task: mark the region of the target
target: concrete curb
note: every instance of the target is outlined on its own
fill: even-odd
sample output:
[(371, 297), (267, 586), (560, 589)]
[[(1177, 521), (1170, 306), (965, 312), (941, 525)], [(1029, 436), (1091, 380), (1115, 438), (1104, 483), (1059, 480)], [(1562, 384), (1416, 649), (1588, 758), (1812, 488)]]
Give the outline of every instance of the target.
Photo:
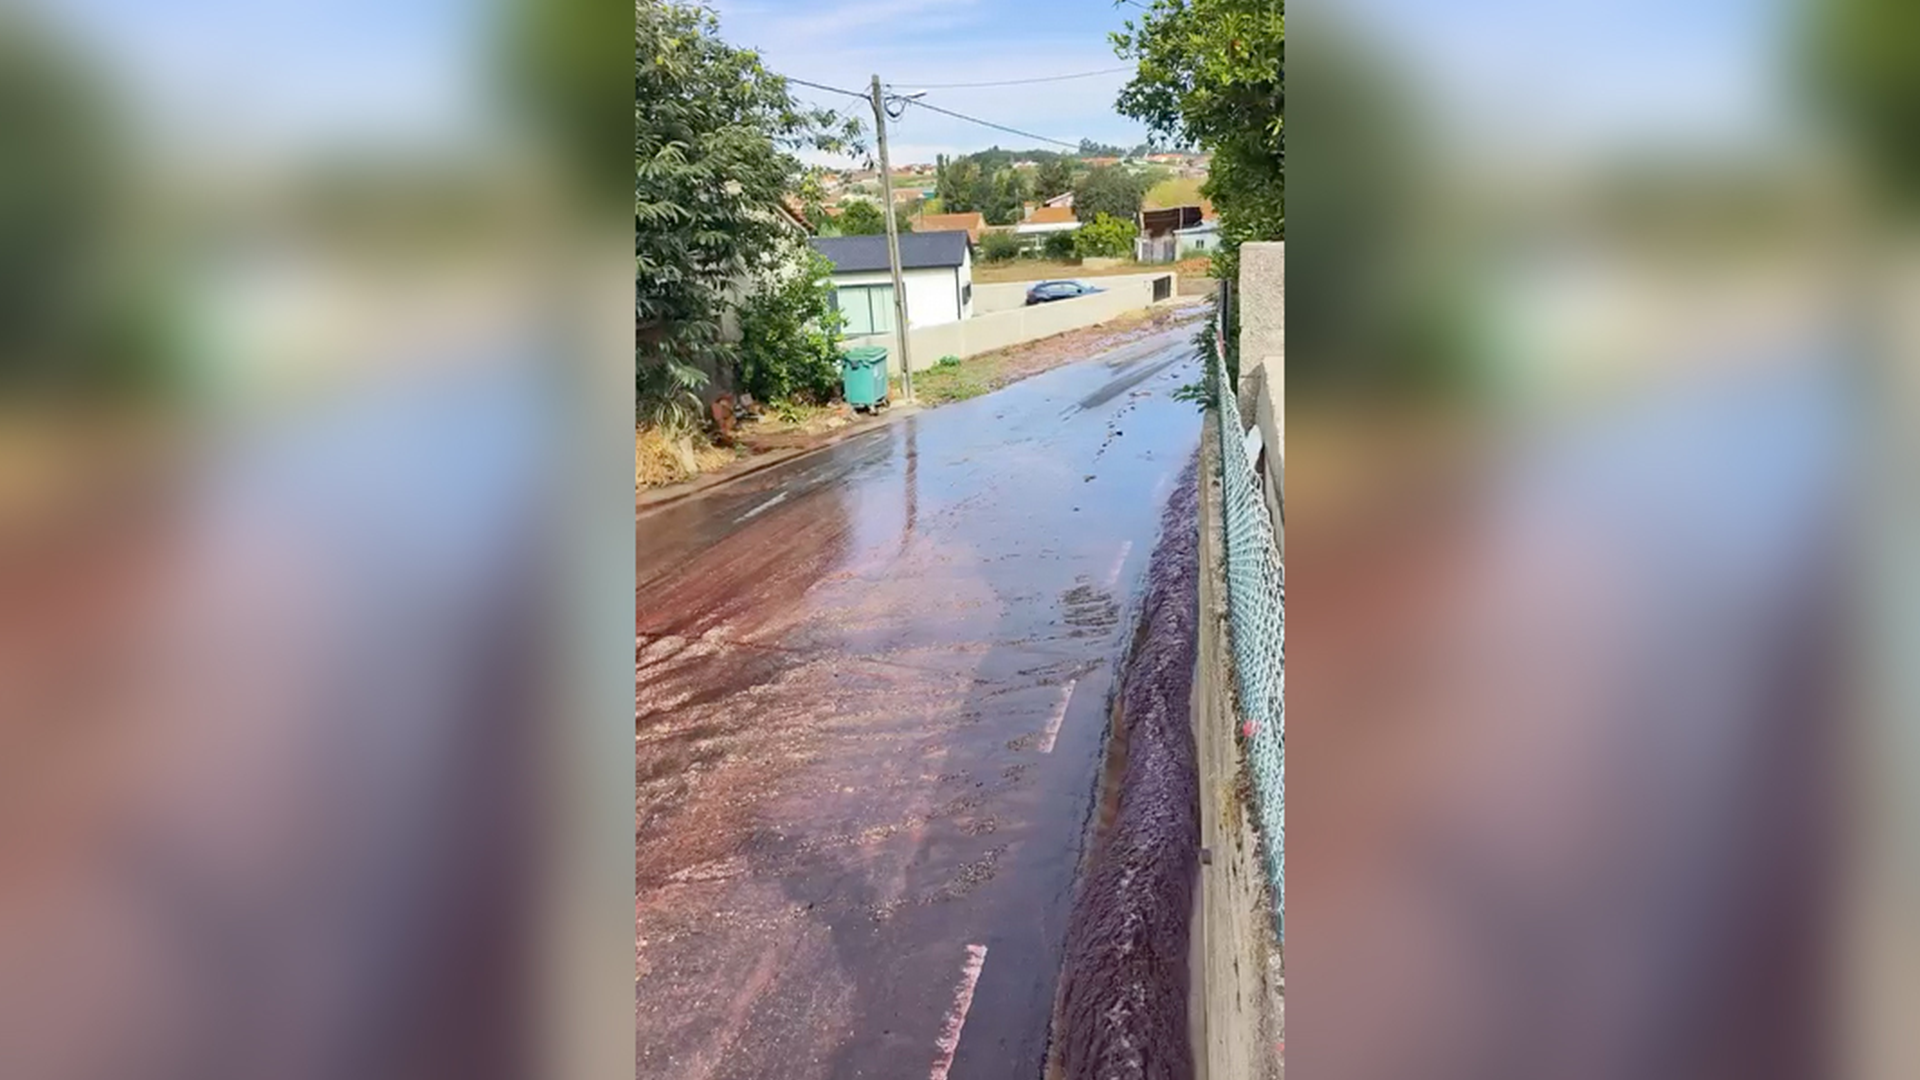
[(901, 419), (924, 411), (924, 406), (900, 404), (889, 407), (870, 422), (854, 424), (835, 432), (819, 443), (783, 451), (771, 451), (752, 461), (749, 466), (736, 472), (716, 474), (670, 487), (637, 494), (636, 513), (642, 515), (755, 475), (774, 467), (831, 447), (857, 436), (882, 429)]

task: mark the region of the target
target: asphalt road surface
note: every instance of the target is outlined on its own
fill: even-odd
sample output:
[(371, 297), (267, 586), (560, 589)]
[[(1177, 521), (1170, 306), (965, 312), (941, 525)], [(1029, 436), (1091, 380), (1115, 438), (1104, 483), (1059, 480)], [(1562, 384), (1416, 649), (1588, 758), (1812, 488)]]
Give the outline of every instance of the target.
[(637, 1074), (651, 1078), (1008, 1078), (1040, 1075), (1072, 888), (1097, 784), (1109, 694), (1163, 506), (1199, 439), (1200, 413), (1169, 394), (1199, 372), (1185, 327), (967, 401), (925, 412), (766, 472), (643, 515), (637, 523)]

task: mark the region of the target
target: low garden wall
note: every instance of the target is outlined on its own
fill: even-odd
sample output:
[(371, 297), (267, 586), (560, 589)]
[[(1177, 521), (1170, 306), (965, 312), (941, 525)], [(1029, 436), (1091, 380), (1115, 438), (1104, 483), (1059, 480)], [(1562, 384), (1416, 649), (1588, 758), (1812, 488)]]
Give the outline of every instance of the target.
[[(1031, 280), (1015, 282), (974, 283), (973, 301), (975, 316), (1020, 308), (1024, 306), (1026, 291), (1038, 282)], [(1106, 289), (1114, 289), (1125, 283), (1150, 283), (1157, 278), (1176, 277), (1174, 293), (1179, 294), (1181, 282), (1176, 274), (1164, 270), (1137, 274), (1077, 277), (1067, 273), (1049, 280), (1065, 280), (1076, 281)], [(1210, 284), (1212, 279), (1202, 278), (1203, 282)]]
[[(1032, 283), (1008, 283), (1004, 286), (975, 286), (975, 317), (910, 331), (909, 344), (915, 371), (931, 368), (944, 356), (966, 357), (1105, 322), (1127, 312), (1150, 307), (1155, 303), (1155, 280), (1166, 279), (1164, 300), (1177, 294), (1177, 276), (1170, 273), (1099, 278), (1103, 293), (1027, 307), (1023, 306), (981, 314), (983, 289), (1018, 286), (1022, 295)], [(880, 345), (895, 353), (897, 346), (893, 333), (846, 338), (846, 346)], [(899, 372), (898, 355), (890, 357), (890, 369)]]

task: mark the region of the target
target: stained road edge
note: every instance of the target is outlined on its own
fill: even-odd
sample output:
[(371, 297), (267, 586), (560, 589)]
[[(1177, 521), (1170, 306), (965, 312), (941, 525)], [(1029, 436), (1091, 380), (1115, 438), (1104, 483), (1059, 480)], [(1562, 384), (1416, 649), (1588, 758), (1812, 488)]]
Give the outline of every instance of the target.
[(1136, 634), (1119, 678), (1118, 721), (1112, 752), (1122, 756), (1109, 827), (1091, 841), (1093, 853), (1077, 888), (1071, 910), (1050, 1043), (1048, 1076), (1076, 1080), (1122, 1075), (1186, 1078), (1194, 1075), (1188, 1013), (1188, 945), (1198, 864), (1199, 820), (1196, 754), (1189, 720), (1198, 624), (1198, 452), (1178, 478), (1162, 514), (1160, 536), (1150, 559)]

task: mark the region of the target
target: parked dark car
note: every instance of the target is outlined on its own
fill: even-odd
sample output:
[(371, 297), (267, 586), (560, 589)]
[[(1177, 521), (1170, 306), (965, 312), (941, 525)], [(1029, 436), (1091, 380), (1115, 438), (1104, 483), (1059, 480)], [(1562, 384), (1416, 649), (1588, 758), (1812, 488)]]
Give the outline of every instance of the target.
[(1027, 306), (1099, 293), (1105, 290), (1074, 281), (1049, 281), (1039, 283), (1030, 288), (1025, 296)]

